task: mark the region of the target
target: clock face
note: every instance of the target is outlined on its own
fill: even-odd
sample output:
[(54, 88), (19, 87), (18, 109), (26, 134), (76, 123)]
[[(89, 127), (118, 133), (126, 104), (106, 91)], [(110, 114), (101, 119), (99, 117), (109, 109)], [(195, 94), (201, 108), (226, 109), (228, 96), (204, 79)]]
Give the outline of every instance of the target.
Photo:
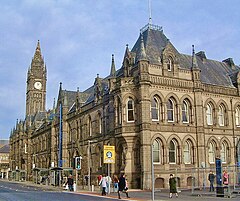
[(35, 82), (34, 85), (35, 88), (40, 90), (42, 87), (42, 86), (41, 82)]

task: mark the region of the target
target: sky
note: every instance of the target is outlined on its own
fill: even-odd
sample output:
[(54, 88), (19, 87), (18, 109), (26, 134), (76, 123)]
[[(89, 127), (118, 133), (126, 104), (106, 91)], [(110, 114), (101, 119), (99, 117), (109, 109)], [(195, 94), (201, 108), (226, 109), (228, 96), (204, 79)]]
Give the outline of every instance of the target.
[(11, 131), (16, 124), (17, 119), (25, 119), (26, 87), (27, 72), (34, 54), (38, 40), (40, 40), (41, 49), (47, 68), (47, 96), (46, 109), (52, 108), (54, 98), (58, 98), (59, 82), (63, 82), (63, 89), (74, 90), (78, 88), (83, 91), (92, 85), (96, 76), (105, 77), (110, 74), (111, 54), (115, 54), (115, 63), (117, 70), (121, 67), (125, 50), (127, 44), (132, 48), (140, 33), (140, 29), (149, 22), (150, 12), (152, 19), (152, 23), (163, 27), (164, 34), (168, 37), (177, 50), (182, 53), (191, 55), (191, 46), (195, 44), (195, 51), (205, 51), (207, 58), (220, 61), (230, 57), (234, 60), (235, 64), (240, 65), (240, 0), (150, 0), (150, 10), (148, 0), (21, 0), (0, 0), (0, 128), (0, 139), (8, 139)]

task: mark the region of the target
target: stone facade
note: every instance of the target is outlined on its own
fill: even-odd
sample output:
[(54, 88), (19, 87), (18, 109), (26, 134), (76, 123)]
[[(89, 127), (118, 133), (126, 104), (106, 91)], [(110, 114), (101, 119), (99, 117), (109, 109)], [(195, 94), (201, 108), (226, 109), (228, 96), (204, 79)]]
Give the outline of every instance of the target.
[[(10, 156), (14, 164), (12, 168), (16, 166), (25, 171), (29, 180), (33, 167), (44, 168), (59, 167), (59, 145), (60, 139), (62, 144), (62, 168), (74, 168), (74, 158), (82, 155), (82, 166), (80, 171), (76, 171), (80, 178), (91, 171), (91, 178), (93, 184), (98, 174), (107, 173), (108, 166), (103, 163), (103, 145), (114, 145), (116, 153), (116, 163), (110, 165), (110, 174), (125, 172), (131, 188), (151, 189), (152, 183), (152, 160), (154, 165), (155, 183), (156, 188), (167, 188), (169, 174), (178, 170), (179, 186), (184, 187), (189, 185), (188, 180), (192, 177), (191, 169), (204, 167), (215, 168), (215, 157), (221, 158), (224, 167), (235, 164), (240, 161), (240, 120), (239, 73), (240, 67), (235, 65), (232, 59), (227, 59), (221, 62), (208, 59), (203, 51), (195, 54), (193, 46), (192, 56), (179, 53), (163, 33), (162, 27), (149, 24), (142, 29), (139, 37), (131, 50), (127, 45), (121, 68), (116, 71), (113, 55), (110, 75), (105, 78), (96, 77), (93, 86), (82, 92), (63, 90), (60, 83), (58, 99), (56, 104), (51, 111), (45, 111), (46, 75), (46, 66), (38, 72), (38, 81), (42, 83), (41, 89), (34, 89), (28, 73), (26, 119), (17, 123), (10, 136)], [(35, 106), (32, 90), (40, 90), (40, 107)], [(36, 51), (40, 52), (39, 42)], [(59, 116), (61, 110), (61, 123)]]
[(9, 147), (8, 140), (0, 140), (0, 178), (3, 179), (8, 179), (9, 167)]

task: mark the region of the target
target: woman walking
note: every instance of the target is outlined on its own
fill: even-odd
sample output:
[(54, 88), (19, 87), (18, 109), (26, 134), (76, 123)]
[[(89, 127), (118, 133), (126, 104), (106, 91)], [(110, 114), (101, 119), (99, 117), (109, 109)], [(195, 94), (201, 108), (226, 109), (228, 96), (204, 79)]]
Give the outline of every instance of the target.
[(118, 190), (118, 195), (119, 199), (121, 199), (120, 192), (124, 192), (125, 193), (127, 198), (130, 198), (127, 191), (129, 189), (125, 188), (127, 187), (126, 184), (126, 180), (125, 175), (123, 172), (120, 178), (119, 177)]
[(106, 195), (106, 190), (108, 189), (106, 189), (108, 184), (107, 183), (107, 179), (105, 174), (104, 173), (100, 181), (99, 186), (103, 187), (102, 188), (102, 196), (105, 195)]
[(174, 177), (173, 178), (173, 174), (170, 174), (169, 183), (170, 190), (170, 194), (169, 197), (172, 198), (172, 195), (174, 192), (177, 198), (178, 196), (176, 185), (176, 181)]

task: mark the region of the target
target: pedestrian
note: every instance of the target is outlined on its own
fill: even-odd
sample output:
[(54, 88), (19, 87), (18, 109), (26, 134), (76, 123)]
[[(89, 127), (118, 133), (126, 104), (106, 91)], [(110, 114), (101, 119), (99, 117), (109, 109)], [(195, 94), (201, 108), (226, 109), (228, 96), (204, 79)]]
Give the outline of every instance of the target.
[(102, 178), (100, 181), (99, 186), (101, 186), (102, 190), (102, 196), (105, 195), (106, 195), (107, 187), (108, 183), (107, 182), (107, 178), (105, 174), (104, 175), (103, 173)]
[(174, 192), (177, 198), (178, 196), (176, 184), (176, 180), (173, 176), (173, 174), (170, 174), (169, 182), (170, 192), (169, 197), (172, 198), (172, 195)]
[(224, 170), (223, 175), (223, 183), (224, 185), (228, 185), (229, 181), (229, 176), (226, 170)]
[(113, 180), (113, 186), (114, 184), (113, 188), (114, 192), (118, 192), (118, 181), (119, 183), (118, 176), (115, 174), (114, 173)]
[(112, 181), (111, 177), (110, 176), (106, 176), (107, 180), (107, 185), (106, 192), (109, 193), (110, 193), (110, 189)]
[(71, 173), (67, 179), (66, 185), (68, 185), (69, 190), (72, 191), (73, 191), (73, 189), (74, 181), (72, 176)]
[(120, 192), (121, 192), (125, 193), (127, 198), (130, 198), (128, 194), (128, 187), (126, 185), (126, 180), (125, 175), (126, 174), (122, 173), (119, 179), (118, 186), (118, 198), (121, 199)]
[(215, 176), (213, 172), (211, 170), (208, 176), (208, 179), (210, 183), (210, 191), (209, 189), (210, 193), (212, 190), (214, 193), (214, 187), (213, 183), (214, 185)]
[(85, 180), (86, 186), (88, 186), (88, 184), (89, 176), (87, 175), (86, 174), (84, 178)]

